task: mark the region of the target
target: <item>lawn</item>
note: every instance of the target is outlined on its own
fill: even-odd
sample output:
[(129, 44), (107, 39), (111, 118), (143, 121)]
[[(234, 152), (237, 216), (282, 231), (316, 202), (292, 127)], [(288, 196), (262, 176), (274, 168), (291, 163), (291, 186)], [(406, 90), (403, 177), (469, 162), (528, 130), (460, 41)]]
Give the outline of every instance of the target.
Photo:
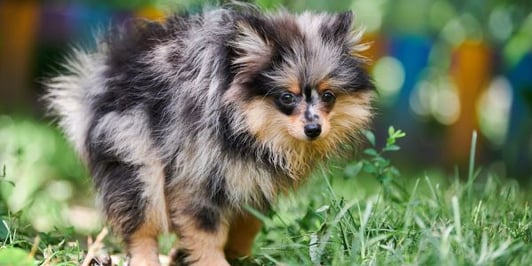
[[(254, 245), (254, 257), (233, 262), (237, 265), (532, 265), (532, 224), (529, 192), (510, 179), (496, 175), (474, 164), (474, 145), (467, 176), (446, 175), (437, 170), (427, 169), (424, 174), (406, 174), (386, 158), (390, 152), (400, 153), (401, 138), (409, 138), (400, 131), (391, 129), (387, 140), (376, 140), (370, 132), (366, 133), (368, 148), (359, 152), (359, 159), (349, 162), (331, 163), (318, 169), (312, 179), (297, 192), (281, 197), (277, 206), (268, 214), (255, 213), (265, 224)], [(78, 265), (83, 261), (88, 247), (88, 239), (94, 238), (101, 230), (102, 223), (93, 207), (93, 193), (87, 173), (59, 132), (51, 125), (30, 119), (0, 116), (0, 229), (0, 265)], [(109, 235), (103, 240), (105, 251), (116, 255), (114, 262), (120, 263), (120, 244)], [(168, 251), (172, 237), (161, 237), (162, 252)]]

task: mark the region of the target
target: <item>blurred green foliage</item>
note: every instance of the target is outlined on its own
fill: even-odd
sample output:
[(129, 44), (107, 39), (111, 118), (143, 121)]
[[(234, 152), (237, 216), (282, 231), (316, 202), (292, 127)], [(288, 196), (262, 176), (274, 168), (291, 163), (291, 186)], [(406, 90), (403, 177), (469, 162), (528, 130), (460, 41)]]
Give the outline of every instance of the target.
[(33, 120), (28, 118), (12, 118), (8, 116), (0, 116), (0, 164), (3, 168), (3, 176), (0, 183), (0, 214), (5, 215), (9, 212), (13, 215), (20, 214), (22, 220), (31, 224), (36, 228), (42, 231), (49, 231), (55, 226), (69, 226), (67, 214), (68, 204), (90, 204), (91, 184), (83, 166), (69, 144), (65, 142), (64, 138), (54, 126), (44, 123), (37, 123)]

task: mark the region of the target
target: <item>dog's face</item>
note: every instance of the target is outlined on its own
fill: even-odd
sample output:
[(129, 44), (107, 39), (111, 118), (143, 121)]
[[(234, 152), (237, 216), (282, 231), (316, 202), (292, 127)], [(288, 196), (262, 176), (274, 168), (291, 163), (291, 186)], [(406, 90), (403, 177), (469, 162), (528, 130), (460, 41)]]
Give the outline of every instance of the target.
[(360, 36), (352, 30), (352, 16), (350, 12), (337, 15), (303, 13), (297, 17), (280, 15), (272, 17), (254, 17), (242, 19), (238, 24), (238, 33), (231, 45), (235, 48), (234, 68), (235, 76), (231, 94), (241, 102), (240, 106), (245, 114), (248, 130), (261, 141), (276, 146), (288, 147), (301, 145), (320, 146), (325, 149), (333, 149), (339, 142), (346, 141), (367, 124), (371, 114), (370, 106), (373, 86), (364, 67), (364, 61), (356, 54), (362, 46), (358, 43)]

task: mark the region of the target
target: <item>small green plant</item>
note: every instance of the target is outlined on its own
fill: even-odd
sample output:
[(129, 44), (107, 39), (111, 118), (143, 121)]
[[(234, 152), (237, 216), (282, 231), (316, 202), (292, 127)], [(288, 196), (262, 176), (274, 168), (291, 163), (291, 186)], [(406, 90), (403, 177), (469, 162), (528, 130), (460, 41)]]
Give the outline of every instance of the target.
[(371, 146), (362, 152), (369, 158), (364, 158), (358, 162), (345, 168), (345, 175), (349, 177), (353, 177), (358, 175), (362, 171), (370, 175), (375, 176), (380, 183), (385, 183), (389, 182), (400, 175), (400, 174), (397, 168), (391, 164), (390, 160), (384, 157), (385, 152), (399, 151), (400, 147), (396, 143), (398, 139), (406, 136), (406, 133), (400, 130), (395, 130), (393, 126), (390, 126), (388, 130), (389, 137), (388, 135), (385, 146), (379, 150), (376, 145), (375, 135), (370, 130), (365, 130), (363, 133), (369, 142)]
[(362, 131), (369, 143), (371, 145), (363, 151), (364, 157), (356, 163), (350, 164), (344, 169), (344, 176), (348, 178), (352, 178), (357, 176), (362, 173), (366, 174), (377, 179), (384, 189), (384, 193), (385, 197), (391, 197), (397, 199), (402, 199), (405, 195), (405, 189), (400, 186), (397, 181), (396, 178), (400, 176), (399, 170), (391, 163), (390, 159), (385, 157), (385, 153), (400, 151), (400, 147), (396, 144), (398, 139), (405, 137), (406, 133), (399, 129), (397, 131), (392, 125), (388, 129), (388, 136), (385, 144), (380, 150), (377, 146), (376, 139), (374, 133), (368, 130)]

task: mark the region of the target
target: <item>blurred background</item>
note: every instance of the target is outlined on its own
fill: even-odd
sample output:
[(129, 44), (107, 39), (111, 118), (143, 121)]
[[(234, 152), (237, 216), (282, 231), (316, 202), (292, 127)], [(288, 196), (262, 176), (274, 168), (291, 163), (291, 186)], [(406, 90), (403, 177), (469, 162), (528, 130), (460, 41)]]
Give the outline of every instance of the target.
[[(342, 0), (335, 1), (306, 0), (257, 0), (256, 4), (268, 10), (282, 6), (292, 11), (312, 10), (327, 11), (354, 10), (357, 26), (365, 29), (364, 41), (370, 43), (372, 47), (363, 54), (371, 59), (370, 69), (378, 88), (377, 114), (373, 127), (379, 139), (383, 140), (389, 125), (404, 130), (408, 136), (399, 142), (402, 149), (394, 159), (405, 177), (416, 178), (428, 171), (466, 176), (472, 131), (478, 131), (476, 160), (488, 173), (517, 180), (525, 186), (532, 181), (532, 2), (528, 0)], [(40, 81), (61, 70), (60, 63), (72, 45), (91, 46), (94, 29), (133, 18), (161, 19), (169, 9), (199, 11), (207, 1), (177, 0), (1, 0), (0, 5), (0, 178), (0, 211), (15, 213), (24, 208), (26, 217), (37, 230), (46, 231), (62, 225), (73, 225), (79, 230), (93, 231), (99, 215), (91, 209), (92, 187), (87, 174), (71, 148), (45, 114), (45, 109), (38, 100), (44, 91)]]

